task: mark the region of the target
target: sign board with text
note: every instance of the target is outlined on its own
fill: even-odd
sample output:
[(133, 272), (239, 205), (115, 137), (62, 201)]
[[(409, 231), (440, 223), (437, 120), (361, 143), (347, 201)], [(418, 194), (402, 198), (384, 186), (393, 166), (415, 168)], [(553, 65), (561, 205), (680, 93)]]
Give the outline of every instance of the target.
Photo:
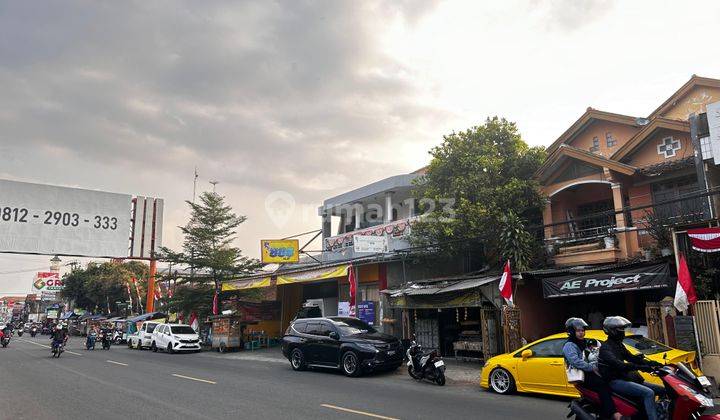
[(299, 262), (299, 240), (295, 239), (288, 240), (261, 240), (261, 259), (262, 263), (295, 263)]
[(573, 274), (557, 277), (546, 278), (542, 280), (544, 298), (611, 293), (639, 290), (668, 288), (671, 284), (671, 273), (667, 263), (661, 263), (647, 266), (628, 268), (619, 268), (582, 274)]
[(35, 277), (32, 288), (34, 294), (39, 292), (42, 295), (49, 293), (53, 294), (64, 289), (64, 284), (60, 276), (59, 272), (38, 272)]
[(4, 180), (0, 180), (0, 252), (7, 252), (105, 257), (128, 257), (131, 217), (131, 195)]
[(354, 252), (359, 253), (385, 253), (388, 249), (388, 243), (387, 236), (355, 235), (354, 234), (353, 241)]
[(720, 102), (717, 102), (707, 105), (707, 118), (710, 137), (710, 144), (715, 164), (720, 166)]

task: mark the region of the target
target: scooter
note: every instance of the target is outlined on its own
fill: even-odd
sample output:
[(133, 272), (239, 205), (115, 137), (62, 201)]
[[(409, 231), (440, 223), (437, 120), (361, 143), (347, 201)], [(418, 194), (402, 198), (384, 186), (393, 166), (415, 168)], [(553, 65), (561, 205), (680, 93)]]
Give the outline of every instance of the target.
[(111, 345), (111, 340), (108, 332), (102, 332), (101, 335), (101, 340), (102, 346), (104, 350), (109, 350)]
[(88, 333), (85, 346), (87, 350), (94, 350), (95, 348), (95, 344), (97, 339), (97, 335), (94, 331), (89, 333)]
[(22, 337), (22, 336), (24, 332), (22, 328), (19, 328), (17, 331), (17, 333), (18, 337)]
[(118, 331), (116, 330), (113, 334), (113, 340), (114, 344), (119, 345), (123, 343), (123, 333), (122, 331)]
[(30, 336), (34, 338), (35, 337), (37, 333), (37, 329), (36, 327), (32, 327), (30, 331)]
[[(706, 409), (714, 405), (710, 388), (712, 383), (704, 376), (697, 376), (683, 363), (665, 365), (653, 370), (653, 374), (661, 378), (670, 400), (661, 400), (658, 406), (659, 414), (667, 414), (662, 417), (672, 420), (720, 420), (720, 414), (702, 414)], [(597, 393), (580, 385), (575, 385), (581, 395), (580, 399), (573, 400), (569, 405), (570, 411), (568, 417), (575, 415), (575, 419), (584, 420), (592, 420), (599, 419), (599, 414), (600, 401)], [(615, 394), (613, 398), (618, 411), (624, 418), (637, 419), (645, 418), (642, 408), (642, 404)]]
[(58, 358), (59, 358), (61, 354), (64, 350), (65, 343), (63, 343), (57, 344), (53, 343), (51, 357)]
[(4, 349), (5, 348), (6, 348), (10, 341), (10, 337), (7, 335), (3, 334), (2, 337), (1, 339), (0, 337), (0, 343)]
[(418, 380), (427, 379), (432, 381), (441, 386), (445, 385), (446, 379), (444, 373), (446, 368), (444, 362), (439, 355), (436, 350), (423, 354), (421, 346), (415, 341), (413, 341), (407, 351), (407, 358), (408, 374), (414, 379)]

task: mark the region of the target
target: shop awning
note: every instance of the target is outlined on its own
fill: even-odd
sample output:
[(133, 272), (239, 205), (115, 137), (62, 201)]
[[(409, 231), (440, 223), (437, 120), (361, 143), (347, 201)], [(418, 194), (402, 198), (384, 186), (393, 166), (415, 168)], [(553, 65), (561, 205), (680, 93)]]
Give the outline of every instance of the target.
[[(348, 272), (349, 264), (342, 264), (332, 266), (287, 272), (277, 274), (275, 284), (279, 285), (311, 282), (347, 276)], [(270, 276), (260, 278), (244, 279), (222, 283), (222, 291), (232, 291), (271, 286), (273, 284)]]
[(498, 306), (500, 303), (499, 292), (496, 284), (499, 280), (499, 276), (487, 276), (478, 278), (432, 283), (427, 282), (419, 283), (411, 283), (400, 289), (382, 291), (389, 296), (389, 303), (392, 308), (421, 309), (465, 307), (473, 307), (482, 306), (484, 302)]
[(555, 277), (549, 277), (542, 280), (544, 297), (548, 298), (585, 295), (623, 292), (627, 291), (668, 288), (671, 284), (671, 272), (668, 263), (663, 263), (637, 267), (619, 268), (582, 274), (572, 274)]

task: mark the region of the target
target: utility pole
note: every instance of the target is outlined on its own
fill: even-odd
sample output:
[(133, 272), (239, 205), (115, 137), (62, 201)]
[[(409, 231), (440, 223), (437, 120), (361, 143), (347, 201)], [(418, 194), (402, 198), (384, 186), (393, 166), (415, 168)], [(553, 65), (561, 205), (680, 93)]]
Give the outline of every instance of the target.
[(193, 192), (192, 201), (193, 205), (195, 203), (196, 193), (196, 189), (198, 176), (197, 167), (195, 167), (194, 175), (193, 188)]

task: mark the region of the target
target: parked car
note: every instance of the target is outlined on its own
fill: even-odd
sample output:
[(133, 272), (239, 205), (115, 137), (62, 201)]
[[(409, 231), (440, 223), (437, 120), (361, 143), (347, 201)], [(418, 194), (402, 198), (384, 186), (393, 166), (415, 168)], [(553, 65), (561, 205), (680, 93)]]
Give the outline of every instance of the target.
[[(568, 383), (566, 374), (562, 349), (567, 339), (567, 333), (558, 333), (533, 342), (516, 351), (496, 356), (486, 362), (481, 374), (480, 386), (504, 395), (515, 391), (547, 394), (560, 396), (579, 397), (579, 394), (574, 386)], [(632, 354), (644, 354), (648, 359), (661, 363), (675, 363), (682, 362), (692, 367), (697, 375), (702, 375), (696, 364), (696, 353), (671, 348), (642, 336), (628, 333), (624, 340), (624, 344)], [(602, 330), (586, 330), (586, 339), (596, 339), (602, 344), (608, 337)], [(661, 378), (645, 373), (641, 373), (645, 381), (662, 386)]]
[(152, 342), (152, 334), (155, 328), (160, 324), (157, 322), (145, 321), (137, 332), (137, 333), (128, 335), (127, 343), (129, 348), (134, 348), (138, 349), (149, 348)]
[(190, 326), (178, 324), (160, 324), (153, 330), (150, 347), (155, 353), (159, 350), (163, 350), (169, 353), (182, 352), (196, 352), (200, 351), (199, 336)]
[(368, 324), (356, 318), (344, 317), (329, 317), (325, 318), (313, 318), (297, 319), (290, 324), (282, 340), (282, 350), (284, 355), (290, 362), (293, 369), (297, 371), (312, 367), (323, 367), (339, 369), (348, 376), (358, 376), (367, 371), (388, 370), (395, 370), (402, 364), (404, 355), (400, 340), (395, 337), (381, 333)]

